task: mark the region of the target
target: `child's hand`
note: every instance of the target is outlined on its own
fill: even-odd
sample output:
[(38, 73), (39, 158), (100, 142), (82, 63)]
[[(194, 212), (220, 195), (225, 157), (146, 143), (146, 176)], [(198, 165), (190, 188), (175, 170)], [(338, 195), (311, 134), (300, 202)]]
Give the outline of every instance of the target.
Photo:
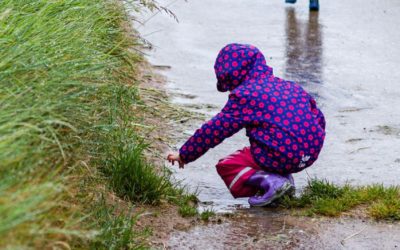
[(167, 160), (171, 163), (172, 163), (173, 166), (175, 162), (176, 161), (177, 161), (179, 165), (179, 168), (184, 168), (184, 163), (181, 159), (179, 153), (170, 153), (169, 155), (168, 153)]

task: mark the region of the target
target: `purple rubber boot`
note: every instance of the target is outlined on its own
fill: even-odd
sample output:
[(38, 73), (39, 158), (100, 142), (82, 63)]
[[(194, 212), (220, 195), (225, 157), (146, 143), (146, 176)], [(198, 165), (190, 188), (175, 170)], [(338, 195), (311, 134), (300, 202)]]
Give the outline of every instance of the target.
[(287, 195), (292, 196), (296, 195), (295, 194), (295, 186), (294, 179), (292, 175), (293, 174), (287, 174), (283, 176), (286, 178), (287, 178), (292, 186), (288, 192), (287, 191)]
[(265, 192), (264, 194), (260, 196), (256, 195), (252, 197), (250, 197), (248, 201), (251, 206), (265, 206), (269, 204), (275, 200), (279, 198), (292, 189), (294, 188), (288, 178), (277, 174), (269, 173), (262, 171), (257, 171), (247, 180), (246, 184), (256, 187)]

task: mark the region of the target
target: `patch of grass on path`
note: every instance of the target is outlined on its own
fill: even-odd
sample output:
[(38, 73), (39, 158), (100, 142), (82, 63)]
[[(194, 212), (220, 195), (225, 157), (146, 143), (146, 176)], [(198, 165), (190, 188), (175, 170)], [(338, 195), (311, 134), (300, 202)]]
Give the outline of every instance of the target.
[(353, 187), (349, 185), (339, 186), (333, 184), (325, 180), (312, 179), (299, 197), (285, 197), (282, 202), (283, 206), (291, 209), (300, 208), (304, 209), (305, 214), (310, 215), (317, 214), (327, 216), (339, 216), (341, 213), (349, 211), (361, 205), (365, 205), (367, 208), (368, 215), (375, 219), (394, 220), (400, 220), (400, 186), (395, 186), (385, 187), (379, 184), (357, 187)]
[(208, 222), (210, 218), (214, 217), (217, 214), (211, 209), (206, 209), (208, 210), (204, 210), (200, 215), (200, 218), (204, 221)]

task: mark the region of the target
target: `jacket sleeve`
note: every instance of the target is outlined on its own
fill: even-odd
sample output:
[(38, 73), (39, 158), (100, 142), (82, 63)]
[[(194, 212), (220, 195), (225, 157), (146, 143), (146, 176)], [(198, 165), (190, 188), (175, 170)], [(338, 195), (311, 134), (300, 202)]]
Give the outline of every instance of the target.
[(231, 93), (228, 101), (222, 110), (210, 120), (202, 125), (201, 128), (197, 129), (194, 135), (188, 139), (184, 145), (179, 149), (180, 156), (184, 163), (188, 163), (194, 161), (206, 153), (209, 149), (214, 147), (221, 143), (226, 138), (230, 137), (244, 127), (244, 121), (241, 109), (242, 108), (239, 102), (239, 98), (235, 94)]
[(310, 102), (311, 106), (311, 110), (314, 115), (316, 118), (318, 122), (318, 123), (323, 130), (325, 130), (326, 125), (325, 118), (322, 112), (317, 107), (316, 101), (311, 96)]

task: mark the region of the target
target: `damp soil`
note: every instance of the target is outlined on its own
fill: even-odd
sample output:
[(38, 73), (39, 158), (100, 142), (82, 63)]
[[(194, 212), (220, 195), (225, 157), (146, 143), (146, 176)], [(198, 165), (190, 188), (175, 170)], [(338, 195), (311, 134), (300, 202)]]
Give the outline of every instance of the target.
[[(317, 12), (308, 12), (307, 1), (300, 1), (295, 5), (285, 5), (284, 1), (253, 0), (250, 5), (248, 1), (209, 0), (171, 1), (158, 1), (169, 8), (179, 18), (179, 23), (167, 15), (146, 13), (142, 18), (146, 23), (136, 27), (146, 40), (151, 41), (153, 49), (148, 52), (148, 59), (167, 80), (166, 89), (174, 103), (200, 113), (208, 119), (223, 106), (227, 98), (226, 94), (216, 92), (213, 64), (219, 49), (227, 43), (237, 42), (254, 44), (264, 52), (268, 64), (274, 68), (274, 74), (285, 79), (297, 81), (315, 97), (327, 119), (327, 136), (324, 147), (319, 159), (312, 167), (294, 176), (298, 191), (302, 189), (310, 177), (326, 179), (336, 184), (366, 185), (376, 183), (387, 185), (399, 185), (400, 167), (400, 104), (399, 72), (400, 58), (400, 18), (400, 6), (396, 0), (347, 1), (343, 0), (321, 2), (321, 10)], [(400, 225), (392, 223), (379, 223), (357, 216), (346, 216), (339, 219), (294, 217), (276, 209), (256, 209), (248, 207), (246, 199), (233, 199), (218, 176), (214, 166), (219, 159), (247, 145), (248, 141), (243, 133), (238, 133), (195, 162), (187, 165), (184, 170), (173, 169), (176, 178), (193, 190), (199, 191), (200, 209), (214, 209), (224, 220), (204, 224), (200, 223), (183, 230), (174, 229), (164, 245), (172, 249), (281, 249), (399, 249)], [(205, 119), (186, 119), (176, 137), (177, 143), (171, 146), (177, 149)], [(233, 215), (224, 218), (225, 213)]]

